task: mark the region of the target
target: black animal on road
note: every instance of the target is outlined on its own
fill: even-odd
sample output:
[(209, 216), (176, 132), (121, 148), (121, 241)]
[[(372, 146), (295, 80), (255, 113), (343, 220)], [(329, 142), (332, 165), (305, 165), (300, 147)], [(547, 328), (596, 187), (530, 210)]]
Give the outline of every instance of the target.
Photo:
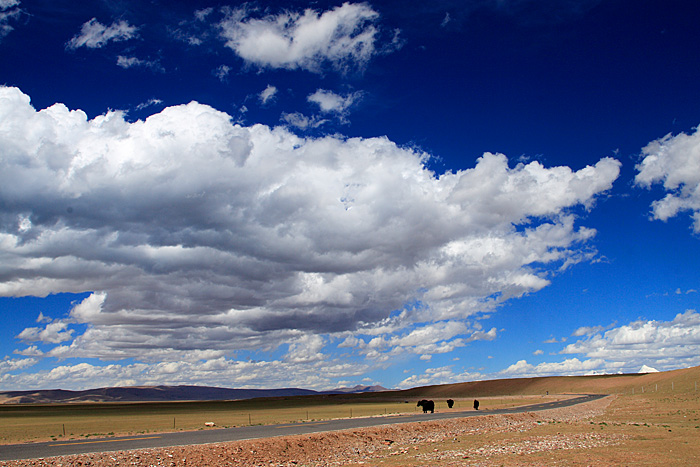
[(454, 404), (454, 400), (450, 399), (448, 399), (447, 402), (448, 408), (452, 408)]
[(430, 411), (430, 413), (434, 413), (434, 402), (431, 400), (422, 400), (417, 403), (417, 407), (422, 406), (423, 410), (423, 413), (428, 413), (426, 412)]
[(479, 409), (479, 402), (478, 400), (474, 400), (474, 409), (477, 410)]

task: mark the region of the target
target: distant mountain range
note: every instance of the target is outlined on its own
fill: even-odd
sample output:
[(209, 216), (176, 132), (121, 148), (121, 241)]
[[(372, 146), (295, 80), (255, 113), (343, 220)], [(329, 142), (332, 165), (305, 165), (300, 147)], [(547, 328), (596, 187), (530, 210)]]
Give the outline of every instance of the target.
[(183, 401), (232, 400), (250, 399), (264, 397), (283, 397), (330, 394), (354, 394), (368, 392), (387, 391), (382, 386), (363, 386), (359, 385), (352, 388), (340, 388), (328, 391), (318, 391), (296, 388), (270, 389), (232, 389), (226, 388), (182, 385), (178, 386), (110, 387), (77, 391), (61, 390), (12, 391), (0, 392), (0, 404), (57, 403), (116, 402), (150, 402)]
[(700, 366), (654, 373), (652, 368), (646, 367), (642, 373), (577, 376), (555, 376), (476, 381), (417, 387), (400, 390), (389, 390), (379, 386), (357, 386), (350, 388), (338, 388), (328, 391), (316, 391), (296, 388), (274, 389), (233, 389), (198, 386), (154, 386), (105, 388), (80, 391), (57, 390), (13, 391), (0, 392), (0, 404), (116, 402), (151, 402), (229, 400), (248, 399), (263, 397), (288, 397), (309, 395), (354, 394), (388, 391), (381, 396), (405, 401), (409, 400), (432, 399), (436, 400), (481, 398), (487, 396), (601, 393), (605, 394), (626, 393), (646, 387), (673, 388), (689, 392), (697, 391), (697, 383), (700, 379)]

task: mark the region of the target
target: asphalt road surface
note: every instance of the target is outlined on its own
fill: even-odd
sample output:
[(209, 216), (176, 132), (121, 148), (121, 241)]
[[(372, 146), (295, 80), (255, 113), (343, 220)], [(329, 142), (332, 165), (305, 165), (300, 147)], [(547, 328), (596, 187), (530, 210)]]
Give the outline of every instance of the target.
[(212, 429), (188, 432), (179, 432), (85, 440), (63, 441), (9, 445), (0, 445), (0, 461), (42, 458), (83, 453), (116, 451), (212, 443), (295, 435), (395, 424), (495, 414), (511, 414), (537, 411), (574, 405), (602, 398), (607, 395), (584, 395), (570, 399), (505, 409), (474, 411), (457, 411), (376, 417), (340, 419), (315, 422), (305, 422), (290, 424), (249, 426), (220, 429)]

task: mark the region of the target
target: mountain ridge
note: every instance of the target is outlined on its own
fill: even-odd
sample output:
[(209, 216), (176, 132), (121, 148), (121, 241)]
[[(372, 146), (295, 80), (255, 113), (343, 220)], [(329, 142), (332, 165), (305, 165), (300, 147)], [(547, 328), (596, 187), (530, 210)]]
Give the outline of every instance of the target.
[(76, 403), (99, 402), (154, 402), (187, 401), (234, 400), (250, 399), (264, 397), (286, 397), (331, 394), (353, 394), (386, 391), (382, 386), (366, 386), (358, 385), (352, 388), (342, 388), (326, 391), (319, 391), (297, 388), (257, 389), (243, 389), (188, 385), (170, 386), (162, 385), (155, 386), (108, 387), (83, 390), (69, 390), (57, 389), (10, 391), (0, 391), (0, 404)]

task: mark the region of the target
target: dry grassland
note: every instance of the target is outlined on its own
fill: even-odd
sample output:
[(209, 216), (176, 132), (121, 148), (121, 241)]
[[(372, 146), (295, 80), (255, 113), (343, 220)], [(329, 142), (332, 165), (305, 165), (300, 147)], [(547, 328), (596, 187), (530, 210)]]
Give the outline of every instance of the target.
[[(190, 431), (204, 429), (207, 422), (213, 422), (217, 428), (253, 425), (264, 425), (420, 412), (413, 401), (387, 399), (358, 401), (353, 399), (320, 400), (316, 398), (291, 398), (267, 400), (154, 403), (117, 403), (37, 405), (0, 405), (0, 444), (65, 440), (178, 431)], [(549, 397), (531, 396), (487, 397), (481, 399), (482, 409), (505, 408), (560, 399), (562, 395)], [(457, 399), (453, 412), (470, 408), (473, 401)], [(446, 401), (437, 401), (437, 410), (447, 411)]]
[[(700, 392), (694, 388), (700, 379), (700, 368), (672, 372), (615, 378), (583, 379), (585, 392), (607, 392), (615, 394), (607, 398), (572, 407), (514, 415), (489, 415), (441, 421), (415, 423), (305, 435), (195, 446), (90, 454), (26, 461), (0, 462), (1, 467), (61, 467), (150, 466), (176, 467), (195, 466), (271, 466), (292, 467), (351, 466), (419, 467), (490, 466), (696, 466), (700, 465)], [(571, 379), (534, 382), (551, 388), (550, 393), (571, 384)], [(533, 403), (531, 397), (514, 396), (500, 400), (502, 404)], [(460, 403), (465, 405), (468, 400), (465, 396)], [(438, 399), (435, 393), (425, 395)], [(351, 405), (341, 405), (343, 411)], [(363, 403), (381, 403), (375, 400)]]

